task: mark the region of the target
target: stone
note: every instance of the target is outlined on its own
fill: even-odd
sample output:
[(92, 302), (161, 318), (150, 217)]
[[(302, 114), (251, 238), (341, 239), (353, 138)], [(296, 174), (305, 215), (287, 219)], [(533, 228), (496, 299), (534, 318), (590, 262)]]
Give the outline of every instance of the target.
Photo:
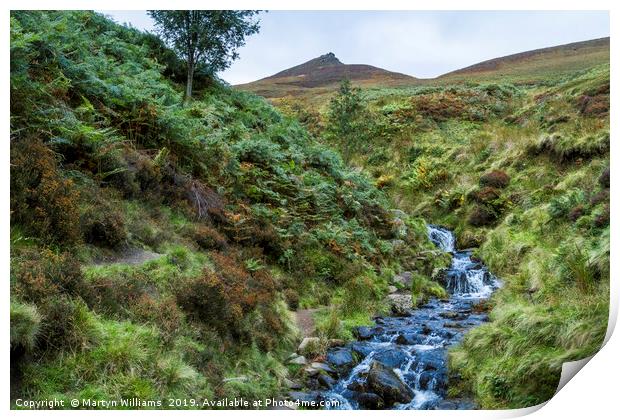
[(307, 402), (311, 404), (302, 406), (307, 409), (317, 409), (321, 408), (320, 403), (323, 399), (323, 398), (320, 392), (316, 391), (306, 392), (302, 392), (296, 391), (294, 392), (290, 392), (289, 395), (290, 400), (294, 402), (301, 401)]
[(408, 356), (403, 350), (398, 349), (394, 349), (388, 348), (376, 352), (373, 358), (381, 363), (385, 366), (391, 368), (398, 368), (407, 360)]
[(360, 340), (367, 340), (371, 338), (372, 338), (373, 333), (371, 328), (366, 326), (359, 326), (361, 327), (357, 327), (354, 331), (355, 336)]
[(372, 346), (368, 343), (360, 342), (356, 342), (351, 345), (351, 350), (356, 354), (362, 359), (369, 355), (372, 351)]
[(336, 373), (334, 369), (327, 364), (325, 363), (317, 362), (313, 362), (310, 364), (310, 368), (315, 369), (319, 371), (321, 371), (332, 374)]
[(312, 354), (317, 351), (320, 346), (320, 339), (317, 337), (305, 337), (302, 341), (298, 347), (297, 352), (300, 354), (305, 355)]
[(302, 389), (303, 385), (295, 381), (293, 381), (287, 378), (286, 378), (283, 380), (283, 384), (288, 388), (294, 390), (298, 390)]
[(339, 347), (341, 347), (345, 345), (346, 344), (345, 340), (341, 339), (328, 339), (328, 340), (327, 344), (328, 348)]
[(382, 398), (378, 395), (374, 393), (364, 392), (363, 393), (357, 394), (354, 398), (356, 399), (360, 406), (366, 409), (382, 409), (385, 404)]
[(333, 378), (328, 375), (324, 374), (320, 374), (318, 377), (318, 381), (320, 385), (328, 389), (331, 389), (336, 383), (336, 382)]
[(351, 350), (347, 348), (337, 348), (332, 350), (328, 351), (326, 359), (328, 363), (332, 365), (337, 370), (341, 372), (350, 370), (355, 365), (355, 361)]
[(413, 399), (414, 393), (400, 378), (393, 370), (379, 362), (375, 361), (372, 364), (368, 373), (368, 389), (382, 398), (387, 406), (391, 406), (395, 403), (408, 403)]
[(299, 356), (295, 358), (288, 361), (289, 364), (300, 365), (306, 365), (307, 363), (307, 361), (305, 357), (303, 356)]
[(391, 294), (387, 296), (388, 304), (389, 302), (392, 313), (396, 316), (409, 316), (412, 308), (413, 304), (412, 298), (410, 294)]
[(390, 285), (387, 290), (388, 290), (388, 294), (393, 294), (397, 292), (398, 290), (398, 288), (394, 286)]

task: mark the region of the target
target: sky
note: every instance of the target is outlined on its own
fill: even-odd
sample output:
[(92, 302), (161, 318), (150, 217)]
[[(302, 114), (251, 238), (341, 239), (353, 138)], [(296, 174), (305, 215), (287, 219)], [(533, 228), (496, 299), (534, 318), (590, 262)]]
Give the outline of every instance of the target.
[[(245, 46), (239, 49), (240, 57), (230, 68), (220, 73), (219, 77), (232, 84), (246, 83), (268, 76), (331, 51), (345, 64), (367, 64), (421, 78), (430, 78), (489, 59), (534, 49), (608, 36), (610, 32), (609, 14), (605, 11), (269, 11), (260, 14), (261, 28), (259, 33), (248, 38)], [(154, 31), (154, 24), (145, 11), (100, 11), (120, 23), (128, 23), (141, 30)]]

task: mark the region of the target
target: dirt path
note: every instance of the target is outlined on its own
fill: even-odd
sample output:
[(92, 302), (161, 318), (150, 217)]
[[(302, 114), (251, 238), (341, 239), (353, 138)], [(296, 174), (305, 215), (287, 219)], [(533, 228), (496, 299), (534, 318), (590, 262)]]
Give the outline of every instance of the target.
[(124, 251), (119, 255), (115, 257), (107, 258), (106, 259), (97, 261), (94, 265), (124, 264), (131, 265), (137, 265), (142, 264), (148, 261), (156, 259), (161, 257), (165, 254), (160, 254), (146, 250), (142, 249), (135, 248)]
[(299, 329), (304, 337), (309, 337), (314, 335), (315, 331), (315, 324), (313, 316), (319, 309), (315, 308), (313, 309), (301, 309), (295, 312), (296, 322)]

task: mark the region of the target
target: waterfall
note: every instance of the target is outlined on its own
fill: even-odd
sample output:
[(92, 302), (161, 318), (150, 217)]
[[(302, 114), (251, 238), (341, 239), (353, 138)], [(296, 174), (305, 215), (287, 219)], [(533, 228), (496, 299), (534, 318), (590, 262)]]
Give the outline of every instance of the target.
[(454, 234), (450, 231), (442, 227), (433, 225), (428, 225), (428, 234), (430, 241), (442, 250), (446, 252), (455, 252), (455, 239)]

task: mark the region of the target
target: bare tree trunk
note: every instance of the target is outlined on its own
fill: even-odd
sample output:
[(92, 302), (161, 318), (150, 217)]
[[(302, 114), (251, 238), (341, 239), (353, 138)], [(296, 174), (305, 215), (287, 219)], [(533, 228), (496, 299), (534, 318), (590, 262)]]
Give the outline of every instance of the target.
[(187, 78), (185, 96), (184, 100), (186, 103), (190, 101), (192, 96), (192, 90), (194, 71), (194, 65), (189, 63), (188, 62), (188, 67)]

